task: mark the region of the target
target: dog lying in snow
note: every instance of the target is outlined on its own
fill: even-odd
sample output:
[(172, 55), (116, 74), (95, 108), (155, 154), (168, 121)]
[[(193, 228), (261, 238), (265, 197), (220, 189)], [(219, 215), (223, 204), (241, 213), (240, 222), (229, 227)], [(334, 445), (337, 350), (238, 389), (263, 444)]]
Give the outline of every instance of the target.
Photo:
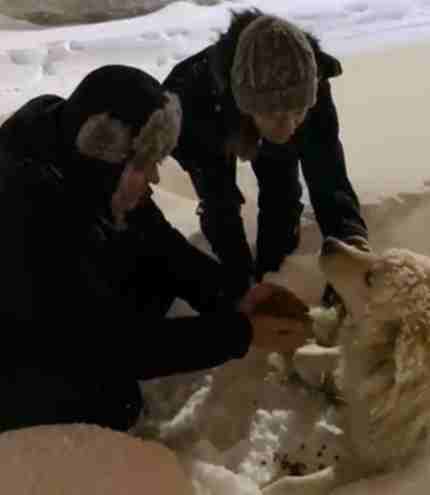
[(331, 238), (324, 243), (319, 262), (325, 276), (342, 298), (347, 312), (346, 318), (339, 324), (338, 347), (311, 347), (300, 349), (295, 357), (295, 365), (300, 375), (314, 380), (317, 374), (335, 371), (345, 403), (340, 412), (342, 422), (344, 454), (340, 463), (313, 474), (301, 477), (283, 477), (263, 489), (263, 495), (282, 495), (293, 494), (312, 495), (329, 493), (336, 486), (375, 474), (394, 470), (407, 464), (427, 449), (427, 433), (430, 423), (430, 258), (407, 250), (391, 249), (380, 255), (363, 251)]

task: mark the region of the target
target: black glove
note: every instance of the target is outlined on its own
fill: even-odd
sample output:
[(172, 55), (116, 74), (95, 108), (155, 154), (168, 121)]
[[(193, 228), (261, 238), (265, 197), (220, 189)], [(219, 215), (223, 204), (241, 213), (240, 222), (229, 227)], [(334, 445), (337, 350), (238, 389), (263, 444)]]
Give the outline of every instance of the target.
[(265, 273), (270, 272), (278, 272), (285, 258), (285, 257), (293, 253), (299, 245), (300, 241), (300, 226), (298, 223), (286, 237), (282, 242), (279, 235), (274, 239), (270, 239), (262, 234), (258, 236), (257, 243), (256, 270), (256, 281), (261, 282)]
[(244, 267), (223, 265), (224, 277), (224, 287), (223, 291), (227, 299), (236, 304), (254, 284), (255, 280), (254, 273)]

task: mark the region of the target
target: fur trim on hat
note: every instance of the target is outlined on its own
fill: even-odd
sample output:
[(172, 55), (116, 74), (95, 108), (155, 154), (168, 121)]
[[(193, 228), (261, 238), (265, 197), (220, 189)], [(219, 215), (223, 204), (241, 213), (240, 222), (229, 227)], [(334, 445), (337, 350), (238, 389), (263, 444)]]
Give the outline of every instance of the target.
[(138, 135), (133, 141), (133, 149), (135, 150), (136, 168), (142, 168), (146, 162), (154, 163), (160, 161), (171, 153), (176, 146), (180, 133), (182, 118), (182, 112), (180, 103), (178, 97), (172, 93), (166, 92), (167, 102), (165, 106), (155, 111), (150, 117), (147, 122), (141, 129)]
[(182, 116), (181, 106), (177, 96), (166, 92), (166, 105), (152, 113), (145, 125), (141, 128), (139, 134), (133, 140), (131, 127), (124, 124), (119, 120), (111, 117), (106, 113), (92, 115), (81, 127), (76, 139), (76, 146), (80, 153), (87, 157), (107, 162), (112, 164), (121, 163), (134, 151), (137, 158), (136, 166), (141, 167), (149, 161), (156, 162), (166, 157), (175, 147), (179, 138)]
[(81, 154), (87, 157), (107, 162), (113, 164), (122, 162), (126, 157), (131, 147), (132, 137), (131, 128), (125, 125), (120, 121), (109, 116), (108, 113), (101, 113), (90, 116), (87, 120), (81, 127), (76, 139), (76, 144), (77, 148)]

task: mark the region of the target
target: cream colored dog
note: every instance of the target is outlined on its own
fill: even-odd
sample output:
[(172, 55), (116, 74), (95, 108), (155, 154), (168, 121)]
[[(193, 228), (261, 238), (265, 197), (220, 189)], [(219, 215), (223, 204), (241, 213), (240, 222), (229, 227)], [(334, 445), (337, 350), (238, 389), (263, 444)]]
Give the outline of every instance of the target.
[(319, 259), (321, 268), (326, 277), (343, 299), (348, 315), (339, 328), (338, 347), (299, 351), (295, 363), (301, 376), (316, 377), (316, 368), (321, 372), (336, 370), (345, 404), (341, 412), (345, 456), (339, 464), (314, 474), (301, 477), (283, 477), (263, 489), (264, 495), (319, 494), (329, 493), (336, 486), (358, 479), (403, 467), (427, 449), (427, 434), (430, 423), (430, 258), (403, 249), (391, 249), (380, 255), (361, 251), (331, 237), (325, 242)]

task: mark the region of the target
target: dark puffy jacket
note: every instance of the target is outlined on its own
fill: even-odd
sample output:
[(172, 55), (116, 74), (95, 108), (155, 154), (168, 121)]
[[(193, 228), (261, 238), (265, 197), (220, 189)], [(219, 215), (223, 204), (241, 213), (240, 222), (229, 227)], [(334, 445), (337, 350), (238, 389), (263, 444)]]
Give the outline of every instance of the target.
[[(299, 180), (299, 162), (309, 191), (312, 205), (323, 237), (333, 236), (343, 239), (351, 235), (367, 236), (367, 228), (361, 216), (359, 201), (348, 179), (343, 148), (339, 135), (339, 125), (329, 79), (340, 75), (342, 71), (339, 61), (321, 50), (316, 40), (307, 35), (316, 55), (320, 79), (316, 105), (309, 111), (306, 119), (291, 141), (284, 145), (276, 145), (263, 141), (252, 165), (258, 181), (259, 191), (258, 203), (259, 207), (256, 269), (259, 276), (270, 270), (277, 270), (283, 258), (297, 247), (297, 228), (303, 208), (301, 201), (302, 190)], [(253, 263), (240, 216), (240, 208), (243, 198), (236, 184), (235, 159), (226, 159), (226, 142), (238, 129), (240, 115), (233, 98), (228, 80), (235, 47), (241, 31), (258, 13), (240, 14), (220, 41), (176, 65), (164, 82), (165, 87), (180, 95), (185, 120), (178, 146), (174, 152), (175, 157), (190, 174), (201, 200), (202, 229), (223, 262), (242, 279), (253, 270)]]
[[(56, 96), (45, 95), (28, 102), (0, 128), (0, 223), (2, 231), (0, 250), (0, 316), (3, 330), (0, 384), (3, 405), (0, 414), (0, 429), (50, 421), (89, 421), (125, 429), (135, 420), (141, 404), (137, 380), (216, 366), (230, 359), (242, 357), (248, 350), (251, 337), (250, 322), (223, 301), (224, 284), (218, 263), (191, 246), (181, 233), (170, 225), (154, 202), (136, 211), (130, 220), (130, 229), (119, 233), (93, 207), (97, 189), (90, 162), (69, 160), (59, 131), (59, 121), (68, 102)], [(163, 316), (176, 296), (188, 301), (202, 316), (168, 319)], [(125, 70), (129, 68), (115, 67), (112, 71)]]

